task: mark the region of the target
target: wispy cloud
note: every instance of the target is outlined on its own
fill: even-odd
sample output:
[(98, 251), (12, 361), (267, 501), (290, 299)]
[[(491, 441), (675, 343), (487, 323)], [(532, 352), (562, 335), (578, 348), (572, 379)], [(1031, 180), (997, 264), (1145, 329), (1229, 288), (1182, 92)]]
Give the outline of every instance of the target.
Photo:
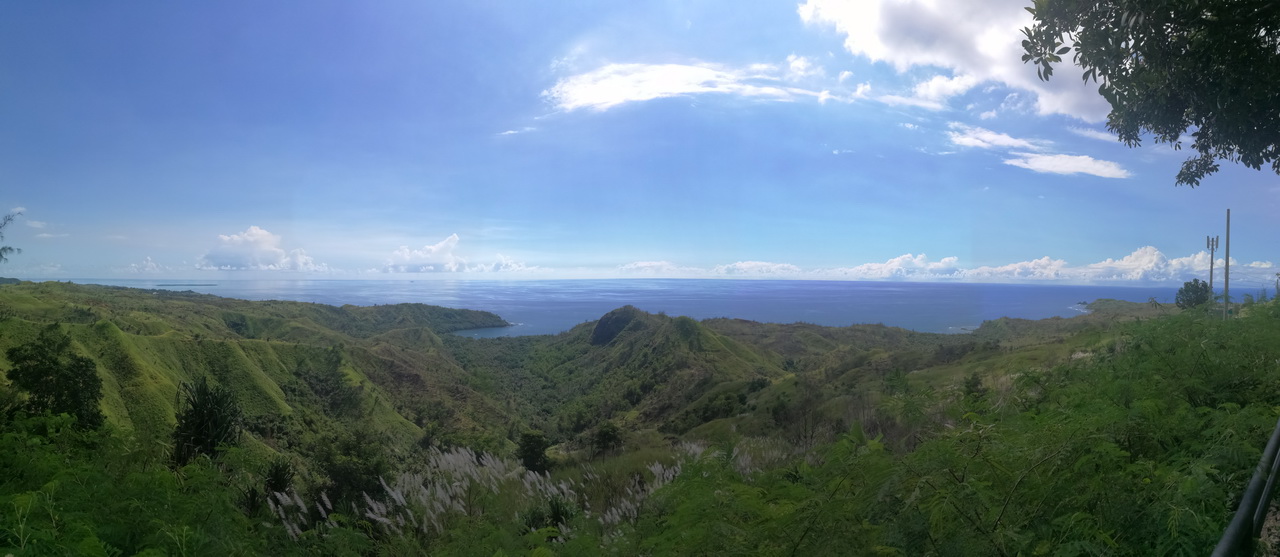
[(1065, 174), (1087, 174), (1105, 178), (1128, 178), (1132, 175), (1117, 163), (1109, 161), (1095, 159), (1091, 157), (1082, 155), (1046, 154), (1015, 152), (1013, 158), (1004, 160), (1005, 164), (1028, 169), (1042, 173)]
[(527, 126), (517, 130), (513, 129), (504, 131), (497, 134), (497, 135), (504, 136), (514, 135), (531, 132), (536, 130), (536, 128)]
[(970, 126), (957, 122), (952, 122), (949, 126), (952, 131), (945, 132), (953, 144), (966, 147), (974, 147), (987, 149), (1000, 147), (1001, 148), (1040, 149), (1040, 147), (1028, 140), (1012, 137), (1006, 134), (992, 131), (984, 128)]
[(146, 256), (142, 262), (130, 264), (126, 271), (133, 273), (142, 274), (163, 273), (173, 270), (167, 266), (156, 263), (150, 256)]
[(683, 266), (667, 261), (637, 261), (618, 266), (617, 270), (626, 275), (639, 275), (673, 277), (680, 277), (703, 276), (707, 274), (707, 270), (695, 267)]
[(39, 233), (34, 237), (42, 239), (62, 238), (71, 236), (67, 233)]
[(28, 227), (40, 229), (46, 228), (48, 222), (32, 220), (28, 220), (24, 222)]
[[(953, 122), (948, 126), (952, 129), (946, 133), (951, 142), (957, 146), (987, 149), (998, 149), (1007, 150), (1009, 157), (1002, 161), (1006, 164), (1042, 173), (1065, 174), (1085, 174), (1107, 178), (1128, 178), (1132, 175), (1117, 163), (1081, 155), (1057, 154), (1043, 152), (1049, 146), (1048, 142), (1017, 138), (998, 132), (979, 127), (970, 126), (957, 122)], [(1016, 149), (1043, 151), (1041, 152), (1016, 151)]]
[(1089, 128), (1069, 127), (1068, 130), (1075, 134), (1088, 138), (1111, 142), (1117, 142), (1118, 138), (1113, 134)]
[(793, 55), (788, 58), (785, 70), (769, 64), (756, 64), (741, 68), (709, 63), (679, 64), (609, 64), (594, 70), (564, 78), (541, 94), (561, 110), (571, 111), (585, 108), (601, 111), (629, 102), (638, 102), (664, 98), (712, 94), (731, 95), (770, 101), (790, 101), (804, 97), (825, 100), (831, 99), (850, 102), (866, 91), (863, 87), (844, 93), (802, 88), (793, 83), (824, 73), (822, 69), (806, 58)]
[(882, 95), (875, 97), (876, 100), (892, 106), (911, 106), (935, 111), (944, 109), (945, 105), (935, 100), (926, 99), (897, 95)]

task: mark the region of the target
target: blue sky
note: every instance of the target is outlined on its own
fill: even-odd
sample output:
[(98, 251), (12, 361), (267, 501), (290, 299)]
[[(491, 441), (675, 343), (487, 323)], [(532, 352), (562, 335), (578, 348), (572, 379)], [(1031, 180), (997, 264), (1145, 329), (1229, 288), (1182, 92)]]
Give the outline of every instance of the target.
[(815, 279), (1113, 282), (1181, 281), (1207, 274), (1206, 234), (1224, 235), (1225, 209), (1232, 208), (1232, 278), (1253, 289), (1274, 282), (1280, 176), (1229, 165), (1195, 189), (1172, 185), (1184, 153), (1163, 145), (1123, 146), (1105, 132), (1106, 103), (1065, 66), (1046, 84), (1019, 60), (1019, 31), (1029, 17), (1018, 0), (809, 0), (800, 2), (351, 2), (97, 3), (9, 2), (0, 6), (0, 210), (22, 210), (4, 241), (25, 251), (0, 267), (0, 275), (38, 278), (400, 278), (757, 277)]

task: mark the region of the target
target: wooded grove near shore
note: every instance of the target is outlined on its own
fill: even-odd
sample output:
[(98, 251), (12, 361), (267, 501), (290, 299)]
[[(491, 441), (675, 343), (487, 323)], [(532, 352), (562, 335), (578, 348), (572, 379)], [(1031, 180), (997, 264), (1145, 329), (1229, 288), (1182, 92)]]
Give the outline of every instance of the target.
[[(1277, 417), (1280, 395), (1280, 307), (1275, 301), (1244, 306), (1232, 320), (1204, 309), (1099, 300), (1081, 317), (1035, 321), (999, 319), (963, 336), (927, 334), (869, 324), (839, 328), (665, 316), (626, 306), (557, 336), (468, 339), (449, 332), (503, 323), (497, 315), (411, 304), (364, 307), (234, 300), (185, 292), (26, 282), (0, 286), (0, 450), (0, 553), (18, 555), (434, 554), (439, 555), (944, 555), (1205, 554), (1216, 544)], [(46, 384), (43, 397), (15, 371), (32, 362), (53, 366), (79, 382)], [(97, 405), (53, 409), (40, 403), (89, 388), (99, 379)]]

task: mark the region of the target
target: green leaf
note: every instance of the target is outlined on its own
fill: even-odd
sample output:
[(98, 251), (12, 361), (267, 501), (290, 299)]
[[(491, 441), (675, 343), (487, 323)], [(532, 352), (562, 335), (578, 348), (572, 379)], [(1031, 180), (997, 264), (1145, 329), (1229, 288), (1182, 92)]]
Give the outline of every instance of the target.
[(1069, 47), (1065, 47), (1065, 46), (1055, 52), (1059, 56), (1067, 53), (1072, 49)]

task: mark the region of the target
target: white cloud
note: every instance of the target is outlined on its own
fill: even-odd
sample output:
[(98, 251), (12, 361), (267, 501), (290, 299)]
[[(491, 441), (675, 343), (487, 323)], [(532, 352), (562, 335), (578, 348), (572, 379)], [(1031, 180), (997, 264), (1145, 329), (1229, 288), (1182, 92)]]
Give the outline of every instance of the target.
[(288, 251), (280, 247), (281, 237), (256, 226), (251, 226), (242, 233), (229, 235), (219, 235), (217, 244), (198, 259), (195, 268), (203, 270), (243, 270), (324, 272), (329, 270), (327, 265), (317, 262), (302, 249), (295, 249)]
[[(1087, 174), (1107, 178), (1127, 178), (1132, 175), (1117, 163), (1082, 155), (1052, 154), (1014, 151), (1003, 162), (1009, 165), (1027, 169), (1041, 173), (1066, 174)], [(952, 122), (949, 126), (952, 131), (946, 132), (952, 143), (959, 146), (992, 149), (996, 148), (1042, 150), (1044, 145), (1029, 140), (1012, 137), (1006, 134), (992, 131), (984, 128), (970, 126), (957, 122)]]
[(70, 236), (66, 233), (55, 234), (50, 233), (39, 233), (34, 237), (42, 239), (61, 238)]
[(942, 110), (946, 107), (936, 100), (924, 99), (916, 97), (909, 97), (898, 95), (882, 95), (875, 98), (879, 101), (892, 106), (912, 106), (934, 111)]
[(787, 68), (786, 79), (796, 81), (811, 77), (820, 76), (825, 73), (823, 68), (805, 57), (792, 54), (787, 57)]
[(792, 55), (787, 58), (786, 70), (770, 64), (754, 64), (741, 68), (707, 63), (685, 64), (612, 64), (562, 79), (541, 95), (562, 110), (570, 111), (585, 108), (602, 111), (624, 103), (645, 101), (663, 98), (710, 94), (734, 95), (772, 101), (792, 101), (803, 96), (823, 100), (833, 99), (850, 102), (866, 94), (870, 86), (862, 83), (854, 90), (842, 94), (791, 86), (787, 82), (824, 74), (822, 69), (807, 58)]
[(513, 135), (530, 132), (536, 130), (536, 128), (527, 126), (518, 130), (514, 129), (508, 130), (498, 133), (499, 136), (506, 136)]
[(630, 275), (642, 275), (671, 277), (672, 276), (693, 276), (704, 275), (708, 272), (703, 269), (678, 265), (669, 261), (637, 261), (618, 266), (620, 272)]
[(730, 264), (717, 266), (711, 270), (714, 275), (741, 276), (792, 276), (801, 274), (801, 269), (795, 265), (784, 263), (777, 263), (758, 261), (743, 261)]
[[(964, 267), (958, 258), (953, 256), (932, 260), (924, 254), (905, 254), (880, 263), (867, 263), (851, 267), (803, 270), (792, 265), (760, 262), (743, 262), (716, 267), (710, 272), (715, 275), (784, 276), (788, 278), (807, 278), (849, 280), (882, 280), (915, 281), (956, 280), (978, 282), (998, 282), (1053, 281), (1075, 283), (1181, 283), (1196, 277), (1204, 278), (1209, 269), (1209, 253), (1203, 251), (1184, 257), (1170, 258), (1152, 246), (1144, 246), (1118, 259), (1108, 258), (1098, 262), (1072, 266), (1066, 260), (1047, 257), (999, 265)], [(641, 262), (634, 265), (655, 269), (655, 274), (672, 275), (666, 269), (667, 262)], [(1250, 269), (1271, 271), (1277, 269), (1271, 262), (1259, 261), (1248, 265)], [(681, 268), (685, 275), (692, 275), (695, 269)], [(1224, 261), (1220, 260), (1216, 264), (1220, 270)]]
[(1067, 174), (1087, 174), (1107, 178), (1127, 178), (1132, 175), (1117, 163), (1109, 161), (1095, 159), (1090, 156), (1057, 154), (1043, 154), (1020, 152), (1013, 152), (1014, 158), (1004, 160), (1005, 164), (1024, 168), (1042, 173)]
[(544, 270), (536, 266), (531, 266), (515, 260), (502, 254), (496, 254), (497, 261), (487, 264), (475, 264), (466, 268), (467, 272), (511, 273), (521, 273), (540, 272)]
[(465, 270), (466, 261), (453, 253), (460, 240), (456, 233), (433, 245), (426, 245), (419, 249), (412, 249), (407, 246), (401, 246), (390, 255), (383, 269), (384, 272), (453, 272)]
[(916, 85), (913, 90), (916, 97), (935, 101), (942, 101), (958, 94), (964, 93), (978, 84), (978, 80), (971, 75), (962, 75), (954, 77), (949, 77), (938, 75)]
[(46, 227), (47, 223), (43, 221), (27, 220), (25, 222), (27, 226), (34, 228), (41, 229)]
[(964, 271), (963, 276), (968, 279), (982, 281), (1038, 280), (1069, 280), (1073, 278), (1073, 273), (1068, 272), (1068, 267), (1066, 261), (1059, 259), (1054, 259), (1046, 256), (1039, 259), (998, 266), (983, 266)]
[(989, 110), (979, 114), (979, 118), (985, 120), (995, 118), (997, 114), (996, 110)]
[(916, 279), (957, 278), (962, 271), (957, 268), (958, 257), (945, 257), (938, 261), (930, 261), (925, 254), (905, 254), (881, 263), (868, 263), (851, 267), (817, 271), (818, 275), (854, 279)]
[(161, 265), (157, 263), (148, 255), (142, 262), (130, 264), (127, 270), (134, 273), (155, 273), (166, 272), (170, 270), (167, 266)]
[(496, 254), (496, 261), (489, 263), (468, 263), (468, 259), (459, 254), (460, 237), (455, 233), (438, 242), (415, 249), (402, 245), (391, 253), (382, 267), (369, 272), (396, 273), (542, 273), (547, 269), (529, 265), (502, 254)]
[[(684, 266), (667, 261), (638, 261), (616, 267), (617, 272), (625, 276), (646, 276), (678, 278), (713, 277), (764, 277), (798, 279), (922, 281), (960, 281), (1006, 283), (1049, 281), (1081, 284), (1100, 283), (1167, 283), (1176, 284), (1207, 276), (1210, 256), (1206, 250), (1183, 257), (1170, 258), (1152, 246), (1144, 246), (1120, 258), (1108, 258), (1097, 262), (1076, 265), (1048, 256), (1000, 265), (964, 266), (958, 257), (950, 256), (934, 260), (923, 254), (907, 253), (880, 263), (867, 263), (848, 267), (804, 269), (791, 264), (757, 261), (744, 261), (707, 268)], [(1262, 271), (1268, 276), (1279, 268), (1269, 261), (1258, 261), (1245, 265), (1232, 260), (1233, 268), (1247, 269), (1257, 274)], [(1223, 260), (1219, 259), (1215, 264), (1218, 269), (1222, 268)]]
[(26, 212), (27, 210), (28, 209), (22, 206), (11, 208), (10, 213), (19, 213)]
[(1035, 93), (1037, 111), (1041, 114), (1061, 113), (1096, 122), (1104, 119), (1110, 108), (1096, 90), (1096, 85), (1082, 81), (1080, 71), (1068, 62), (1059, 65), (1054, 78), (1048, 82), (1038, 80), (1034, 67), (1021, 62), (1022, 50), (1020, 29), (1030, 24), (1030, 16), (1023, 8), (1027, 2), (1020, 0), (808, 0), (797, 8), (805, 24), (831, 26), (845, 35), (844, 46), (849, 52), (892, 65), (901, 73), (913, 68), (946, 69), (951, 75), (966, 76), (976, 83), (993, 82)]
[(1039, 149), (1039, 147), (1027, 140), (1012, 137), (1006, 134), (995, 132), (984, 128), (968, 126), (957, 122), (952, 122), (949, 126), (953, 131), (946, 132), (952, 143), (960, 146), (984, 148), (988, 149), (997, 147), (1010, 148)]
[(847, 71), (841, 71), (838, 76), (838, 83), (844, 83), (845, 81), (853, 76), (853, 72), (845, 70)]
[(1118, 142), (1118, 138), (1114, 135), (1109, 133), (1088, 128), (1072, 127), (1068, 127), (1069, 131), (1083, 137), (1111, 142)]
[(919, 128), (920, 127), (916, 124), (912, 123), (901, 123), (900, 126), (907, 129), (911, 130), (915, 130)]

